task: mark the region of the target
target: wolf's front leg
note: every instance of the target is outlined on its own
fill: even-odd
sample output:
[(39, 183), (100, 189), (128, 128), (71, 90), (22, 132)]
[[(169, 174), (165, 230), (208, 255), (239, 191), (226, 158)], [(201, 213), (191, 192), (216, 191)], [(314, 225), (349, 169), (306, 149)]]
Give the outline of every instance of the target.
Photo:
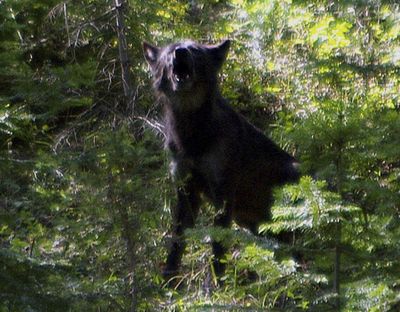
[(175, 276), (178, 272), (185, 246), (184, 232), (186, 228), (193, 228), (198, 213), (200, 200), (199, 195), (195, 187), (193, 182), (189, 181), (183, 185), (178, 187), (177, 190), (178, 201), (172, 215), (173, 219), (172, 238), (172, 242), (169, 249), (165, 267), (163, 271), (163, 277), (168, 280)]

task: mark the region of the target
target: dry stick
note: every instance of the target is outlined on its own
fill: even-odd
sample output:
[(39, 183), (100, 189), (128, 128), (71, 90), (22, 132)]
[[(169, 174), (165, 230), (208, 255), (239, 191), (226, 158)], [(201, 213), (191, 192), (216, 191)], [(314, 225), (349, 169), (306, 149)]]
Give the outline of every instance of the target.
[[(21, 33), (19, 29), (17, 29), (17, 34), (20, 41), (21, 46), (25, 45), (24, 44), (24, 40)], [(16, 23), (16, 18), (14, 13), (11, 7), (9, 10), (12, 18), (13, 18)]]
[(68, 42), (68, 47), (72, 46), (71, 45), (71, 41), (69, 29), (68, 21), (67, 6), (65, 1), (63, 4), (64, 20), (67, 34)]

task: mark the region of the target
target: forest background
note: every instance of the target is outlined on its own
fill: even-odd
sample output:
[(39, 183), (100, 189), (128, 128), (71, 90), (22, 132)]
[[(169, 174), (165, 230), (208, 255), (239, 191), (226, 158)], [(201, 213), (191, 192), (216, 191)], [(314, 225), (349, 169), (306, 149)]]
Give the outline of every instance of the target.
[[(313, 0), (254, 0), (130, 1), (92, 0), (1, 0), (0, 8), (0, 311), (356, 311), (400, 311), (400, 77), (400, 6), (397, 0)], [(295, 246), (278, 246), (264, 237), (257, 238), (237, 227), (224, 231), (211, 228), (212, 207), (204, 205), (197, 227), (186, 233), (189, 241), (177, 290), (165, 287), (160, 272), (169, 238), (170, 210), (175, 198), (168, 171), (168, 156), (162, 149), (162, 126), (159, 107), (152, 96), (150, 75), (142, 55), (142, 41), (163, 45), (189, 37), (204, 43), (217, 43), (228, 37), (234, 41), (220, 77), (223, 94), (235, 108), (301, 161), (304, 175), (300, 184), (277, 190), (273, 221), (259, 228), (262, 233), (295, 230)], [(219, 236), (231, 245), (223, 285), (215, 288), (210, 268), (210, 236)], [(305, 255), (301, 263), (295, 262), (291, 256), (293, 249)]]

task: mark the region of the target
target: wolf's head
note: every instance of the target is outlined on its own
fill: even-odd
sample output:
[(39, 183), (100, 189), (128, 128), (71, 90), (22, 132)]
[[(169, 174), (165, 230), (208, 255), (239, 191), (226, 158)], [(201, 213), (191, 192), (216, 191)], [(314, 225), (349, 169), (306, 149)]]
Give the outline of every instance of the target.
[(231, 42), (228, 40), (219, 45), (211, 46), (198, 44), (192, 41), (186, 41), (173, 44), (160, 48), (151, 45), (147, 43), (143, 43), (144, 54), (152, 73), (155, 90), (160, 94), (166, 96), (173, 104), (181, 106), (191, 106), (195, 103), (200, 103), (209, 97), (214, 95), (217, 89), (217, 75), (226, 57)]

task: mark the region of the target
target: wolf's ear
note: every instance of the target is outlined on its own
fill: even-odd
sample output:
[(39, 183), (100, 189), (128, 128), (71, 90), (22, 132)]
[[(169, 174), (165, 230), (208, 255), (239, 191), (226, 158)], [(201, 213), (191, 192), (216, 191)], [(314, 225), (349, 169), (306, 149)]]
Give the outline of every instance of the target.
[(225, 40), (225, 41), (218, 45), (210, 47), (210, 52), (214, 60), (218, 70), (221, 68), (226, 58), (231, 42), (230, 40)]
[(148, 64), (150, 65), (151, 69), (154, 69), (156, 63), (159, 55), (160, 49), (146, 42), (143, 42), (143, 49), (145, 58)]

